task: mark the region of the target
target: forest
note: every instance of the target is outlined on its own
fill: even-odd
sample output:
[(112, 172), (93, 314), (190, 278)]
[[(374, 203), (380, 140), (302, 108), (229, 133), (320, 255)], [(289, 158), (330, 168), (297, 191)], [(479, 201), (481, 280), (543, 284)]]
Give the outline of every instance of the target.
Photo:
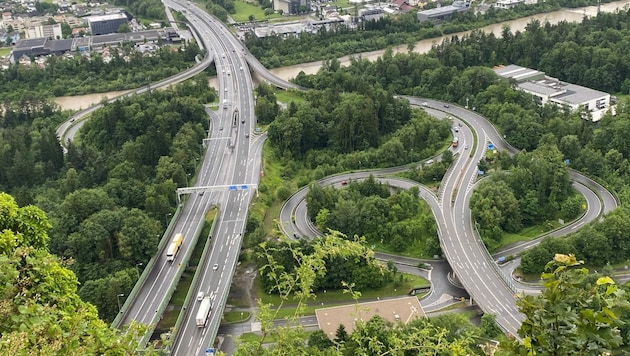
[[(17, 222), (3, 218), (3, 250), (5, 277), (43, 269), (23, 263), (64, 264), (60, 272), (68, 282), (60, 286), (98, 306), (100, 319), (111, 320), (117, 293), (127, 293), (137, 278), (135, 264), (153, 254), (166, 217), (174, 207), (173, 189), (185, 184), (189, 174), (193, 174), (208, 124), (203, 104), (215, 100), (214, 91), (208, 86), (205, 74), (172, 89), (159, 91), (107, 105), (87, 123), (79, 139), (70, 146), (65, 157), (54, 137), (54, 127), (66, 118), (53, 106), (35, 96), (24, 98), (25, 106), (12, 105), (1, 116), (0, 189), (11, 194), (19, 206), (35, 204), (46, 212), (51, 227), (47, 236), (37, 233), (46, 243), (15, 237)], [(629, 218), (627, 210), (630, 176), (628, 129), (630, 118), (626, 101), (618, 105), (616, 116), (608, 115), (596, 124), (552, 107), (537, 107), (528, 96), (511, 88), (509, 81), (499, 81), (490, 68), (479, 65), (492, 57), (492, 48), (511, 47), (500, 40), (474, 33), (467, 37), (451, 41), (428, 55), (387, 53), (374, 63), (355, 58), (351, 67), (342, 67), (331, 59), (316, 76), (300, 75), (296, 81), (301, 85), (314, 89), (308, 102), (294, 104), (296, 114), (301, 106), (332, 109), (323, 114), (327, 125), (337, 124), (330, 112), (352, 120), (353, 139), (345, 142), (338, 137), (307, 131), (301, 137), (323, 137), (335, 143), (318, 153), (315, 146), (304, 145), (294, 151), (278, 137), (273, 141), (270, 122), (270, 143), (275, 159), (286, 159), (285, 176), (291, 178), (322, 163), (318, 172), (305, 174), (303, 180), (307, 185), (315, 176), (384, 163), (370, 153), (398, 137), (419, 138), (408, 147), (401, 138), (391, 145), (405, 148), (391, 151), (403, 155), (402, 162), (419, 161), (419, 152), (439, 152), (439, 145), (447, 141), (450, 124), (421, 116), (417, 128), (425, 128), (414, 137), (415, 126), (408, 128), (418, 114), (401, 100), (393, 100), (387, 95), (405, 93), (464, 103), (468, 97), (479, 112), (490, 119), (514, 146), (534, 154), (538, 145), (546, 145), (554, 155), (549, 162), (552, 169), (560, 157), (570, 159), (570, 168), (577, 169), (602, 182), (617, 194), (622, 205), (602, 222), (588, 226), (566, 241), (567, 252), (553, 246), (553, 256), (534, 260), (537, 265), (548, 263), (558, 253), (572, 253), (590, 265), (622, 262), (630, 258), (625, 225)], [(626, 34), (628, 12), (604, 14), (576, 25), (540, 26), (533, 33), (510, 34), (515, 44), (528, 39), (530, 46), (538, 45), (537, 38), (552, 38), (554, 33), (570, 34), (578, 46), (588, 47), (593, 34)], [(547, 298), (559, 301), (568, 294), (554, 295), (559, 283), (565, 283), (581, 298), (567, 300), (565, 311), (573, 311), (584, 300), (594, 301), (586, 306), (591, 310), (603, 307), (599, 297), (617, 293), (616, 287), (605, 280), (601, 283), (577, 269), (564, 268), (551, 276)], [(2, 292), (11, 303), (4, 315), (13, 315), (24, 302), (12, 281), (3, 284)], [(595, 330), (584, 315), (570, 314), (571, 318), (581, 322), (576, 334), (561, 336), (573, 345)], [(619, 65), (616, 70), (627, 78), (624, 65), (611, 55), (593, 60), (587, 50), (582, 62), (590, 69), (595, 63)], [(567, 197), (563, 179), (558, 179), (557, 191), (546, 190), (537, 199), (560, 206), (559, 197)], [(371, 106), (359, 108), (369, 117), (364, 128), (360, 119), (350, 116), (359, 98), (372, 100)], [(544, 335), (550, 324), (527, 328), (524, 333)], [(19, 325), (2, 322), (3, 332), (20, 334)], [(15, 246), (17, 240), (36, 250), (37, 257), (27, 258), (29, 252)], [(533, 314), (545, 305), (530, 301), (522, 307)], [(40, 307), (44, 302), (32, 304), (38, 315), (58, 315)], [(81, 311), (91, 307), (74, 303), (69, 309)], [(527, 166), (510, 165), (506, 158), (506, 168), (527, 170)], [(46, 259), (48, 251), (57, 255), (62, 261)], [(405, 335), (391, 333), (391, 340), (401, 340)], [(601, 347), (620, 344), (616, 333), (612, 342)], [(516, 61), (526, 57), (529, 52), (523, 49)], [(547, 354), (538, 338), (539, 354)], [(623, 35), (611, 48), (627, 41)], [(627, 329), (621, 335), (627, 344)], [(31, 348), (31, 339), (21, 344)], [(427, 127), (435, 134), (425, 136)], [(1, 347), (9, 347), (2, 337)], [(82, 338), (77, 344), (91, 342)], [(396, 115), (407, 111), (408, 117)], [(404, 129), (412, 132), (402, 137)], [(576, 270), (568, 277), (563, 273)]]
[(73, 263), (68, 265), (82, 285), (78, 292), (82, 298), (98, 307), (101, 318), (111, 320), (117, 311), (115, 303), (117, 293), (128, 294), (138, 278), (137, 264), (145, 264), (156, 252), (157, 245), (165, 227), (165, 216), (174, 212), (176, 203), (173, 191), (178, 187), (184, 186), (195, 171), (202, 153), (201, 142), (208, 128), (208, 119), (203, 104), (216, 100), (214, 89), (209, 87), (204, 73), (169, 90), (157, 90), (145, 95), (124, 99), (108, 104), (94, 113), (82, 129), (80, 139), (70, 144), (65, 157), (55, 135), (54, 127), (66, 118), (43, 99), (22, 108), (22, 112), (6, 111), (3, 116), (3, 127), (0, 132), (4, 144), (0, 149), (0, 189), (11, 193), (20, 204), (35, 204), (45, 210), (52, 225), (48, 246), (50, 252), (64, 259), (72, 259)]
[[(524, 151), (513, 158), (506, 154), (498, 155), (492, 166), (499, 167), (492, 170), (486, 167), (479, 167), (486, 172), (492, 172), (489, 178), (482, 181), (472, 194), (470, 207), (473, 219), (478, 225), (478, 232), (488, 248), (492, 253), (502, 242), (504, 232), (517, 233), (524, 227), (549, 224), (559, 218), (569, 222), (581, 215), (584, 198), (572, 190), (568, 167), (564, 162), (563, 154), (554, 144), (543, 144), (531, 152)], [(552, 256), (543, 262), (543, 267)]]
[(177, 48), (169, 45), (163, 46), (150, 56), (144, 54), (134, 49), (134, 44), (127, 43), (118, 48), (121, 53), (116, 50), (112, 51), (112, 58), (109, 63), (105, 63), (101, 54), (93, 53), (90, 58), (78, 55), (72, 58), (52, 56), (48, 57), (45, 67), (11, 64), (8, 69), (0, 71), (0, 101), (4, 107), (9, 107), (13, 110), (18, 110), (20, 103), (34, 96), (39, 97), (66, 96), (134, 89), (179, 73), (195, 65), (195, 56), (203, 54), (196, 43), (192, 42)]
[[(591, 5), (597, 5), (598, 1), (592, 0), (551, 0), (532, 5), (521, 5), (514, 8), (498, 10), (492, 7), (484, 12), (469, 11), (455, 14), (449, 21), (437, 24), (432, 22), (418, 22), (415, 10), (394, 17), (388, 16), (378, 20), (360, 22), (355, 29), (342, 25), (319, 29), (317, 33), (303, 32), (296, 36), (275, 35), (259, 38), (250, 33), (246, 33), (245, 43), (250, 52), (268, 68), (273, 68), (341, 57), (358, 53), (378, 50), (392, 46), (405, 45), (411, 50), (417, 41), (465, 31), (478, 29), (488, 25), (565, 8), (572, 8)], [(437, 7), (437, 3), (429, 2), (426, 8)], [(611, 1), (600, 1), (604, 3)]]
[[(436, 46), (426, 55), (412, 53), (393, 56), (392, 52), (387, 52), (373, 64), (356, 57), (350, 67), (337, 72), (335, 66), (325, 71), (335, 75), (309, 77), (298, 75), (295, 82), (309, 88), (318, 88), (338, 81), (343, 74), (354, 77), (345, 83), (360, 83), (359, 77), (368, 83), (379, 83), (383, 89), (400, 94), (437, 98), (464, 103), (467, 96), (471, 98), (471, 106), (479, 104), (474, 96), (484, 87), (488, 79), (496, 80), (492, 74), (489, 79), (482, 73), (478, 73), (479, 86), (470, 78), (453, 79), (461, 71), (467, 71), (477, 66), (488, 68), (502, 64), (515, 64), (544, 71), (548, 75), (569, 82), (612, 93), (628, 93), (630, 89), (630, 53), (627, 49), (630, 45), (630, 13), (624, 10), (617, 13), (600, 13), (597, 17), (586, 18), (580, 23), (562, 22), (556, 25), (534, 21), (529, 23), (526, 31), (513, 32), (506, 26), (500, 37), (475, 30), (465, 37), (453, 37)], [(278, 45), (273, 48), (294, 48), (298, 45)], [(316, 45), (309, 44), (308, 48), (320, 48)], [(367, 68), (373, 71), (364, 74)]]
[(320, 231), (334, 230), (350, 235), (363, 236), (368, 244), (374, 245), (399, 253), (403, 251), (416, 254), (420, 252), (429, 257), (440, 253), (436, 224), (430, 209), (419, 196), (419, 190), (415, 188), (405, 191), (400, 191), (392, 194), (389, 186), (376, 181), (375, 177), (371, 176), (366, 180), (357, 182), (351, 181), (342, 189), (336, 189), (332, 187), (322, 187), (316, 184), (312, 184), (306, 198), (309, 216)]
[[(620, 52), (626, 40), (625, 32), (630, 20), (630, 12), (620, 12), (616, 14), (601, 13), (597, 18), (586, 19), (580, 24), (561, 23), (555, 26), (532, 23), (528, 26), (532, 31), (512, 34), (507, 28), (502, 39), (476, 32), (466, 37), (445, 42), (426, 55), (412, 53), (394, 55), (390, 50), (374, 62), (355, 58), (349, 67), (342, 67), (335, 60), (327, 61), (317, 75), (298, 75), (294, 82), (305, 87), (321, 90), (332, 87), (337, 92), (352, 92), (360, 88), (372, 86), (384, 88), (392, 92), (440, 99), (465, 104), (468, 97), (470, 105), (493, 122), (508, 141), (517, 148), (533, 153), (539, 145), (544, 145), (556, 156), (549, 163), (550, 168), (568, 159), (570, 168), (576, 169), (602, 182), (617, 194), (623, 206), (627, 204), (630, 175), (630, 147), (627, 139), (629, 115), (625, 101), (618, 105), (615, 116), (609, 115), (595, 124), (583, 119), (576, 113), (566, 112), (552, 106), (539, 107), (527, 95), (512, 88), (508, 81), (501, 81), (490, 68), (472, 65), (485, 63), (496, 55), (508, 53), (503, 50), (519, 48), (517, 63), (528, 57), (531, 51), (526, 50), (524, 44), (529, 42), (529, 47), (540, 47), (554, 39), (572, 38), (585, 54), (578, 59), (591, 70), (614, 66), (617, 77), (627, 78), (626, 65), (619, 63), (619, 58), (626, 58), (627, 52)], [(491, 235), (513, 230), (520, 224), (510, 225), (514, 222), (529, 224), (550, 219), (552, 209), (555, 213), (573, 216), (577, 200), (566, 193), (566, 182), (559, 181), (558, 191), (540, 190), (541, 195), (514, 195), (521, 217), (512, 221), (499, 223), (501, 230), (481, 224), (494, 222), (480, 213), (476, 217), (481, 230), (487, 229), (486, 239), (492, 247)], [(619, 233), (621, 219), (612, 219), (598, 228), (600, 241), (595, 248), (584, 238), (581, 250), (569, 249), (565, 253), (576, 251), (578, 257), (596, 265), (626, 261), (630, 256), (625, 248), (617, 249), (611, 248), (628, 240)], [(594, 56), (599, 51), (592, 45), (605, 34), (621, 36), (619, 41), (607, 42), (612, 54), (606, 57)], [(499, 207), (498, 202), (490, 203), (489, 197), (497, 194), (498, 187), (477, 192), (479, 198), (492, 206)], [(546, 262), (553, 258), (553, 253), (548, 251), (537, 259), (536, 273), (542, 271)], [(608, 87), (598, 86), (602, 91), (625, 89), (622, 79)], [(547, 200), (549, 207), (537, 212), (532, 202), (545, 204)], [(525, 193), (533, 188), (524, 186), (511, 188), (514, 192)], [(510, 168), (515, 159), (502, 161), (506, 169)], [(537, 58), (548, 58), (549, 53), (539, 52)], [(563, 71), (556, 76), (563, 81), (567, 72)], [(350, 170), (358, 168), (357, 163), (345, 167)], [(626, 215), (622, 206), (615, 214)], [(427, 175), (415, 174), (426, 181)], [(578, 81), (582, 86), (590, 83)], [(357, 153), (353, 157), (363, 157)]]

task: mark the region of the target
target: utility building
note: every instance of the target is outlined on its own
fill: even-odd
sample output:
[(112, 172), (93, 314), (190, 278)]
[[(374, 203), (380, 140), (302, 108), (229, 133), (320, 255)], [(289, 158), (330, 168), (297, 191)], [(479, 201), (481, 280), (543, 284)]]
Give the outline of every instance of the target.
[(98, 16), (92, 16), (87, 18), (90, 30), (93, 36), (107, 34), (116, 33), (121, 25), (128, 24), (129, 18), (125, 14), (121, 13), (114, 14), (110, 14)]
[(514, 81), (516, 88), (532, 95), (532, 99), (541, 105), (553, 104), (570, 111), (576, 111), (581, 112), (584, 118), (589, 118), (593, 121), (598, 121), (610, 107), (610, 94), (574, 84), (563, 82), (555, 78), (549, 77), (543, 72), (515, 65), (510, 65), (506, 66), (498, 66), (494, 68), (495, 73), (504, 78)]
[(453, 14), (470, 10), (470, 2), (455, 0), (452, 5), (438, 7), (436, 8), (417, 12), (417, 18), (419, 22), (432, 21), (441, 21), (448, 20)]

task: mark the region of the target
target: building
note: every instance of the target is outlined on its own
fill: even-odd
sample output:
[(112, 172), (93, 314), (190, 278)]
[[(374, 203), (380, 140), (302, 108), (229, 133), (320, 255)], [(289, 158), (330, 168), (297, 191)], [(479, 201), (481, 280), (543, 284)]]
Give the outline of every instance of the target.
[(384, 17), (384, 13), (383, 9), (379, 8), (363, 8), (358, 11), (358, 17), (363, 21), (378, 20)]
[(117, 13), (115, 14), (111, 14), (96, 16), (91, 16), (87, 18), (88, 24), (91, 32), (93, 36), (100, 35), (116, 33), (121, 25), (128, 24), (129, 18), (125, 14), (121, 13)]
[(510, 9), (522, 4), (525, 5), (530, 5), (537, 4), (537, 0), (499, 0), (493, 5), (497, 8), (502, 9)]
[(276, 35), (285, 36), (293, 35), (295, 36), (303, 32), (317, 32), (319, 28), (324, 27), (328, 28), (336, 24), (343, 23), (344, 20), (340, 18), (332, 18), (330, 19), (306, 22), (290, 22), (273, 25), (264, 25), (256, 26), (253, 30), (256, 37), (263, 38)]
[(310, 4), (310, 0), (273, 0), (273, 8), (276, 12), (282, 10), (284, 15), (295, 15), (300, 13), (301, 7), (304, 7), (307, 11), (311, 8)]
[(384, 319), (393, 323), (400, 322), (406, 324), (412, 320), (422, 318), (425, 316), (424, 312), (417, 297), (412, 296), (393, 299), (332, 307), (319, 309), (315, 310), (319, 328), (331, 339), (335, 339), (335, 333), (339, 325), (344, 325), (345, 329), (349, 334), (353, 332), (358, 321), (366, 322), (370, 320), (373, 316), (378, 315)]
[(409, 3), (407, 0), (394, 0), (390, 2), (390, 6), (395, 9), (402, 13), (406, 13), (413, 9), (413, 8)]
[(417, 18), (419, 22), (430, 21), (441, 21), (448, 20), (453, 14), (470, 10), (470, 4), (471, 3), (459, 0), (455, 0), (452, 5), (438, 7), (433, 9), (425, 10), (417, 12)]
[(31, 26), (25, 29), (25, 37), (28, 39), (40, 38), (61, 39), (63, 36), (61, 26), (62, 25), (58, 23), (51, 25), (41, 25)]
[(533, 100), (537, 101), (541, 105), (553, 104), (570, 111), (577, 111), (582, 113), (584, 118), (589, 118), (595, 122), (600, 120), (610, 107), (610, 94), (578, 85), (563, 82), (555, 78), (546, 76), (543, 72), (515, 65), (494, 67), (495, 73), (504, 78), (509, 79), (514, 81), (516, 88), (532, 95)]
[(92, 50), (99, 50), (106, 46), (115, 46), (123, 42), (146, 43), (157, 43), (160, 39), (166, 41), (175, 42), (180, 40), (179, 36), (176, 36), (171, 28), (167, 28), (162, 31), (152, 30), (130, 33), (117, 33), (105, 35), (86, 37), (76, 37), (71, 39), (57, 40), (52, 40), (47, 38), (25, 39), (17, 42), (10, 55), (10, 59), (11, 63), (15, 63), (24, 57), (29, 58), (50, 55), (62, 55), (69, 52), (77, 52), (88, 53)]

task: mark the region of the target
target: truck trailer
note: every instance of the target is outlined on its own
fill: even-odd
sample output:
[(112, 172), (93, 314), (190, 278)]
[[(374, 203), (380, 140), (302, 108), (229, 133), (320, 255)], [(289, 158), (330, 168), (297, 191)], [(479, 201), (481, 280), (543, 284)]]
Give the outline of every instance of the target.
[(180, 248), (183, 241), (183, 236), (181, 233), (177, 233), (179, 234), (176, 234), (169, 246), (167, 252), (167, 261), (169, 262), (173, 262)]
[(201, 302), (197, 314), (196, 319), (196, 323), (197, 327), (202, 328), (200, 327), (205, 327), (209, 315), (212, 308), (212, 302), (210, 297), (205, 297)]

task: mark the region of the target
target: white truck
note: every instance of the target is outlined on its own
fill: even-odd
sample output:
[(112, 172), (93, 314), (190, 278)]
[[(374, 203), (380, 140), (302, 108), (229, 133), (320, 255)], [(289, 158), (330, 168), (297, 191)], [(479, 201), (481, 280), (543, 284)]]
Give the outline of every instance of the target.
[(212, 302), (210, 297), (205, 297), (201, 302), (199, 308), (196, 318), (196, 323), (197, 327), (202, 328), (200, 327), (205, 327), (208, 317), (212, 308)]
[(183, 241), (183, 236), (181, 233), (177, 233), (179, 234), (176, 234), (169, 246), (167, 250), (167, 261), (172, 263), (174, 260), (180, 248)]

